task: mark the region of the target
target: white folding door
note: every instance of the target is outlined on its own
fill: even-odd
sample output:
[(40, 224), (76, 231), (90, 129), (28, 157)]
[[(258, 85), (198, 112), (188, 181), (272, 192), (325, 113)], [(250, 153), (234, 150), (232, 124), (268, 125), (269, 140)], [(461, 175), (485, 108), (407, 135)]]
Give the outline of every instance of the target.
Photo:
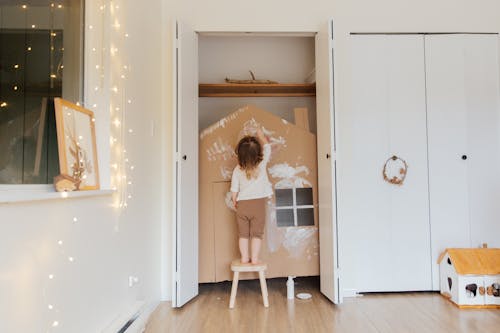
[[(351, 109), (342, 116), (348, 118), (349, 127), (342, 130), (347, 135), (341, 138), (352, 148), (343, 154), (342, 164), (345, 176), (339, 194), (342, 198), (341, 233), (341, 244), (342, 284), (344, 291), (359, 292), (424, 290), (431, 289), (431, 276), (427, 168), (424, 46), (423, 35), (351, 35), (352, 65), (351, 87), (352, 91)], [(386, 160), (394, 155), (404, 159), (408, 165), (407, 177), (402, 185), (398, 186), (384, 181), (382, 171)]]
[(439, 269), (437, 262), (440, 253), (450, 247), (477, 247), (487, 242), (490, 247), (500, 247), (500, 140), (498, 34), (457, 34), (453, 35), (425, 35), (425, 46), (429, 151), (430, 214), (431, 226), (433, 274), (433, 289), (439, 289)]

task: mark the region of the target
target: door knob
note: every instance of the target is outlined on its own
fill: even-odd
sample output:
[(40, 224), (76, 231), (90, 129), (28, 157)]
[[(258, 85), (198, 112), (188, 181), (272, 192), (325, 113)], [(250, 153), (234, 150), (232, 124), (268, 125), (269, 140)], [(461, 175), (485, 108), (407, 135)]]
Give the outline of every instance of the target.
[(183, 155), (182, 158), (183, 160), (187, 160), (187, 155)]
[(461, 159), (462, 157), (462, 160), (467, 160), (467, 155), (462, 155)]

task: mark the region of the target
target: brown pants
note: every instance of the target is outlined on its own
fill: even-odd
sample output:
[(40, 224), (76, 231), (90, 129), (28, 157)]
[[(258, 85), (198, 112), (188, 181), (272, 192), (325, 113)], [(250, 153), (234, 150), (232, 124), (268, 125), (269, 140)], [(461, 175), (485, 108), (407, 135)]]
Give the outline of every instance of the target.
[(239, 238), (263, 238), (265, 221), (266, 213), (266, 198), (260, 198), (258, 199), (244, 200), (238, 201), (237, 206), (237, 218), (239, 234)]

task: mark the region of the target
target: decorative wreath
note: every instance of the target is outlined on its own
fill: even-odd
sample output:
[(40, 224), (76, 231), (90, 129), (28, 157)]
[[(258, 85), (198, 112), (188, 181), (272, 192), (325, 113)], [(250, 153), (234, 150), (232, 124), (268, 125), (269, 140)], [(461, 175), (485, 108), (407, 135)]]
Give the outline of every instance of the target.
[[(386, 160), (383, 169), (383, 176), (384, 180), (392, 184), (396, 185), (401, 186), (406, 178), (408, 166), (405, 160), (395, 155)], [(388, 170), (390, 171), (390, 175), (388, 175)], [(397, 176), (392, 174), (397, 173)]]

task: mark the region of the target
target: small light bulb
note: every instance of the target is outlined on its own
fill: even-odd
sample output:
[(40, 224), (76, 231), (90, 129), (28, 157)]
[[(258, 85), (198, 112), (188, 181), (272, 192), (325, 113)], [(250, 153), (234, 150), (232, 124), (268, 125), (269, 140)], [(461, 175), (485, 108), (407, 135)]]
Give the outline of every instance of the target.
[(63, 198), (67, 198), (68, 196), (68, 192), (61, 192), (61, 197)]
[(52, 310), (53, 309), (53, 305), (49, 304), (48, 307), (49, 310)]
[(74, 260), (74, 258), (70, 256), (69, 258), (68, 256), (68, 260), (71, 262), (75, 261)]
[(33, 49), (30, 47), (28, 47), (27, 50), (30, 51)]
[(130, 169), (133, 170), (134, 170), (135, 167), (134, 166), (130, 166)]
[(31, 28), (36, 28), (36, 25), (33, 24), (32, 26), (31, 24)]
[(128, 195), (128, 198), (131, 199), (132, 197), (132, 195)]
[(74, 217), (73, 220), (73, 222), (77, 222), (78, 221), (77, 217)]
[(63, 243), (62, 239), (61, 241), (60, 239), (58, 242), (58, 245), (62, 245)]
[(15, 64), (14, 67), (16, 69), (20, 68), (19, 67), (19, 64)]
[(22, 5), (22, 8), (25, 9), (27, 8), (27, 5)]
[(6, 107), (8, 104), (5, 102), (1, 102), (0, 105), (0, 107)]
[(92, 30), (93, 28), (93, 26), (91, 25), (89, 25), (89, 29)]
[(50, 77), (52, 78), (56, 78), (57, 77), (56, 74), (51, 74)]
[(59, 326), (59, 322), (58, 321), (54, 321), (52, 324), (53, 327), (55, 327)]
[(129, 133), (133, 133), (133, 129), (129, 129), (128, 131)]
[(17, 85), (13, 87), (13, 90), (16, 91), (18, 90), (18, 86)]
[(63, 7), (62, 6), (60, 3), (58, 6), (59, 9)]
[(53, 274), (49, 274), (48, 278), (52, 280), (54, 277), (54, 275)]

